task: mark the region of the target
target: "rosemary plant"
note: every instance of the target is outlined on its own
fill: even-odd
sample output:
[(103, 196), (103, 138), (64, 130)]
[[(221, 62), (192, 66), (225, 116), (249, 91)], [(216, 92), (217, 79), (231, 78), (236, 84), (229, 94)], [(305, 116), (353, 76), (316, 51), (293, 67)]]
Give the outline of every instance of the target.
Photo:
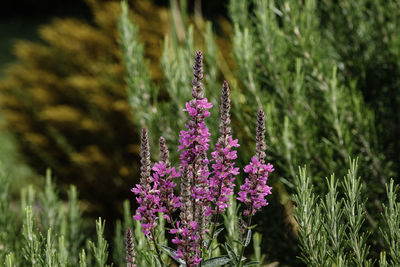
[[(350, 164), (348, 172), (340, 184), (333, 174), (327, 181), (329, 190), (325, 197), (317, 198), (311, 184), (311, 180), (306, 173), (306, 168), (301, 168), (296, 181), (296, 188), (297, 192), (294, 198), (297, 205), (294, 212), (298, 226), (298, 230), (302, 253), (301, 259), (309, 266), (373, 266), (378, 262), (380, 266), (397, 265), (398, 259), (398, 245), (399, 223), (398, 210), (399, 204), (396, 199), (393, 179), (387, 187), (388, 205), (384, 205), (383, 218), (387, 228), (380, 228), (385, 239), (390, 256), (388, 261), (385, 251), (381, 251), (379, 260), (374, 259), (370, 251), (368, 240), (370, 233), (365, 227), (366, 204), (364, 185), (361, 178), (357, 176), (358, 164), (357, 160), (349, 159)], [(338, 194), (343, 196), (340, 200)]]

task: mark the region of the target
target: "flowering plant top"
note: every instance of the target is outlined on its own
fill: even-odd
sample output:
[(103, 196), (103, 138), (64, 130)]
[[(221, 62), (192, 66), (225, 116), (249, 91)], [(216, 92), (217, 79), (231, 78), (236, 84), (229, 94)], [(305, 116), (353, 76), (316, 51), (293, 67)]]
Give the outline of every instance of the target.
[[(267, 205), (266, 196), (270, 194), (272, 188), (267, 185), (268, 174), (274, 171), (273, 166), (269, 163), (265, 163), (265, 114), (260, 108), (257, 115), (256, 142), (256, 152), (251, 161), (243, 170), (247, 175), (244, 184), (240, 186), (237, 199), (244, 204), (241, 221), (247, 220), (247, 223), (240, 223), (244, 233), (239, 241), (241, 245), (239, 256), (226, 245), (228, 255), (212, 258), (211, 243), (216, 241), (218, 223), (220, 217), (231, 204), (230, 198), (234, 193), (235, 180), (239, 172), (239, 168), (234, 165), (237, 155), (238, 140), (233, 138), (230, 123), (230, 91), (228, 83), (224, 80), (221, 97), (219, 138), (213, 151), (209, 153), (210, 143), (210, 133), (205, 121), (210, 115), (212, 105), (204, 95), (204, 89), (201, 81), (203, 77), (203, 55), (199, 50), (195, 56), (193, 68), (192, 93), (192, 99), (186, 103), (184, 111), (188, 112), (188, 120), (185, 125), (185, 129), (180, 132), (179, 146), (180, 156), (180, 163), (177, 168), (173, 167), (169, 161), (169, 152), (164, 138), (160, 136), (160, 161), (155, 163), (151, 166), (148, 134), (146, 129), (142, 129), (141, 148), (141, 176), (140, 183), (131, 189), (139, 205), (134, 219), (141, 222), (142, 230), (150, 241), (147, 245), (151, 245), (160, 266), (164, 266), (161, 253), (164, 251), (182, 266), (220, 266), (230, 263), (236, 266), (243, 266), (244, 262), (243, 257), (245, 248), (248, 244), (251, 236), (251, 218), (261, 208)], [(156, 228), (159, 216), (163, 216), (170, 226), (169, 234), (175, 235), (170, 242), (175, 245), (176, 249), (157, 243), (156, 236)], [(180, 189), (179, 196), (175, 191), (178, 181)], [(131, 266), (135, 266), (133, 256), (130, 260)], [(132, 252), (132, 246), (128, 247)]]

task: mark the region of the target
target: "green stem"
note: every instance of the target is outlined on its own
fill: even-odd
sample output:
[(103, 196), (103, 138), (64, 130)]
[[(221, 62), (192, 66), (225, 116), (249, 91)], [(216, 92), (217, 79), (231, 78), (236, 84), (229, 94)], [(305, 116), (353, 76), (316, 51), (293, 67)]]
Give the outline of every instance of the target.
[(161, 258), (161, 255), (156, 242), (155, 237), (154, 230), (151, 231), (152, 236), (152, 240), (154, 244), (155, 249), (157, 254), (158, 259), (162, 267), (163, 266), (164, 266), (163, 262)]
[(207, 247), (207, 251), (208, 251), (212, 243), (214, 236), (215, 232), (219, 217), (219, 208), (217, 205), (217, 210), (215, 218), (212, 229), (211, 234), (211, 238), (209, 243)]
[[(243, 266), (242, 261), (243, 256), (244, 254), (245, 246), (242, 241), (242, 244), (241, 251), (238, 262), (238, 266), (241, 267)], [(248, 221), (245, 234), (244, 237), (244, 242), (246, 242), (247, 237), (249, 229), (249, 228), (251, 225), (252, 215), (251, 215), (250, 215)], [(251, 214), (252, 213), (252, 209), (250, 213)]]

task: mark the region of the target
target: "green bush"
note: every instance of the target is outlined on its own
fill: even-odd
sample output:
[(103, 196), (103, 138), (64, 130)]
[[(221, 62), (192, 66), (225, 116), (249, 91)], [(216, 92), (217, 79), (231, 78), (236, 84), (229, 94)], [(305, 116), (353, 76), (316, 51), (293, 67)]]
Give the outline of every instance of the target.
[(378, 259), (370, 251), (370, 246), (368, 242), (371, 233), (364, 228), (366, 212), (366, 200), (365, 193), (370, 187), (364, 188), (361, 178), (357, 176), (358, 167), (357, 160), (350, 160), (350, 166), (347, 174), (340, 183), (333, 173), (330, 178), (326, 178), (328, 190), (327, 195), (319, 197), (314, 193), (310, 178), (306, 173), (306, 168), (300, 168), (299, 175), (296, 179), (296, 194), (294, 198), (297, 204), (294, 213), (298, 226), (299, 239), (302, 252), (301, 260), (309, 266), (376, 266), (379, 262), (379, 266), (397, 266), (400, 262), (399, 250), (400, 246), (400, 203), (397, 199), (398, 186), (394, 186), (394, 179), (386, 187), (388, 204), (384, 204), (384, 213), (379, 215), (383, 217), (383, 224), (379, 227), (384, 238), (389, 257), (387, 260), (386, 251), (381, 251)]
[[(371, 63), (377, 58), (368, 53), (372, 51), (377, 55), (384, 49), (382, 43), (385, 35), (391, 36), (387, 41), (387, 46), (393, 47), (384, 52), (391, 55), (382, 57), (382, 64), (388, 64), (393, 60), (398, 62), (399, 57), (396, 48), (397, 38), (393, 38), (398, 30), (398, 16), (390, 14), (388, 7), (381, 1), (336, 1), (338, 2), (308, 0), (304, 1), (278, 1), (258, 0), (252, 1), (232, 0), (229, 5), (230, 16), (234, 24), (234, 52), (240, 89), (236, 101), (238, 110), (235, 114), (240, 125), (245, 125), (257, 105), (261, 104), (266, 111), (271, 157), (275, 160), (280, 177), (274, 187), (280, 188), (279, 183), (284, 183), (289, 192), (293, 192), (297, 166), (306, 164), (317, 193), (324, 193), (328, 190), (324, 181), (325, 174), (334, 172), (337, 177), (343, 177), (349, 156), (360, 156), (360, 174), (370, 190), (365, 193), (368, 198), (366, 218), (373, 237), (367, 240), (376, 255), (382, 247), (382, 237), (376, 226), (380, 220), (381, 201), (385, 194), (384, 187), (389, 176), (398, 175), (397, 156), (392, 157), (387, 145), (396, 146), (400, 143), (393, 137), (394, 129), (384, 125), (396, 125), (396, 118), (392, 113), (397, 105), (384, 104), (387, 109), (384, 116), (375, 116), (380, 113), (364, 100), (364, 95), (373, 95), (368, 87), (372, 80), (379, 87), (381, 82), (361, 69), (371, 67)], [(373, 99), (375, 105), (381, 105), (384, 101), (397, 99), (396, 93), (392, 92), (379, 99)], [(273, 226), (269, 219), (265, 219), (264, 235), (273, 234)], [(378, 75), (389, 77), (396, 74), (380, 69)], [(267, 250), (272, 252), (275, 245), (264, 243)], [(389, 1), (389, 6), (393, 7), (397, 5), (396, 1)], [(287, 198), (281, 198), (281, 202), (290, 204)], [(354, 65), (361, 70), (349, 71)], [(391, 83), (394, 88), (400, 88), (389, 80), (385, 81)], [(282, 252), (277, 252), (274, 257), (281, 257)], [(265, 214), (265, 218), (270, 218), (273, 214)], [(359, 51), (358, 44), (366, 50)], [(340, 53), (345, 46), (347, 53)], [(381, 19), (379, 27), (374, 23)], [(370, 55), (371, 61), (365, 62)], [(346, 31), (351, 27), (353, 32)], [(247, 133), (243, 138), (248, 139)]]

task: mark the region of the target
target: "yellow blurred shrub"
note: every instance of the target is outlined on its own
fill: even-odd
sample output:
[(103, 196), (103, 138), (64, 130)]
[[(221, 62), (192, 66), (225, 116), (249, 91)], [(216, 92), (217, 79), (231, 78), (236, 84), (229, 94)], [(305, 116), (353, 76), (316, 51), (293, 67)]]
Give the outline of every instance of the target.
[[(120, 13), (120, 1), (109, 1), (87, 0), (93, 12), (93, 24), (72, 18), (56, 19), (50, 24), (40, 27), (39, 33), (44, 42), (17, 41), (14, 50), (18, 60), (6, 69), (5, 76), (0, 85), (0, 102), (6, 121), (6, 126), (17, 138), (21, 153), (33, 169), (43, 174), (46, 167), (52, 168), (57, 178), (64, 184), (76, 183), (83, 197), (95, 205), (90, 209), (95, 213), (97, 208), (112, 213), (103, 216), (113, 216), (117, 212), (114, 204), (127, 197), (130, 185), (134, 184), (138, 166), (138, 135), (131, 117), (135, 115), (127, 101), (124, 79), (124, 69), (118, 44), (117, 20)], [(133, 1), (132, 11), (140, 30), (140, 36), (146, 46), (146, 57), (150, 59), (150, 64), (153, 79), (160, 79), (159, 57), (168, 19), (167, 9), (156, 6), (149, 1)]]

